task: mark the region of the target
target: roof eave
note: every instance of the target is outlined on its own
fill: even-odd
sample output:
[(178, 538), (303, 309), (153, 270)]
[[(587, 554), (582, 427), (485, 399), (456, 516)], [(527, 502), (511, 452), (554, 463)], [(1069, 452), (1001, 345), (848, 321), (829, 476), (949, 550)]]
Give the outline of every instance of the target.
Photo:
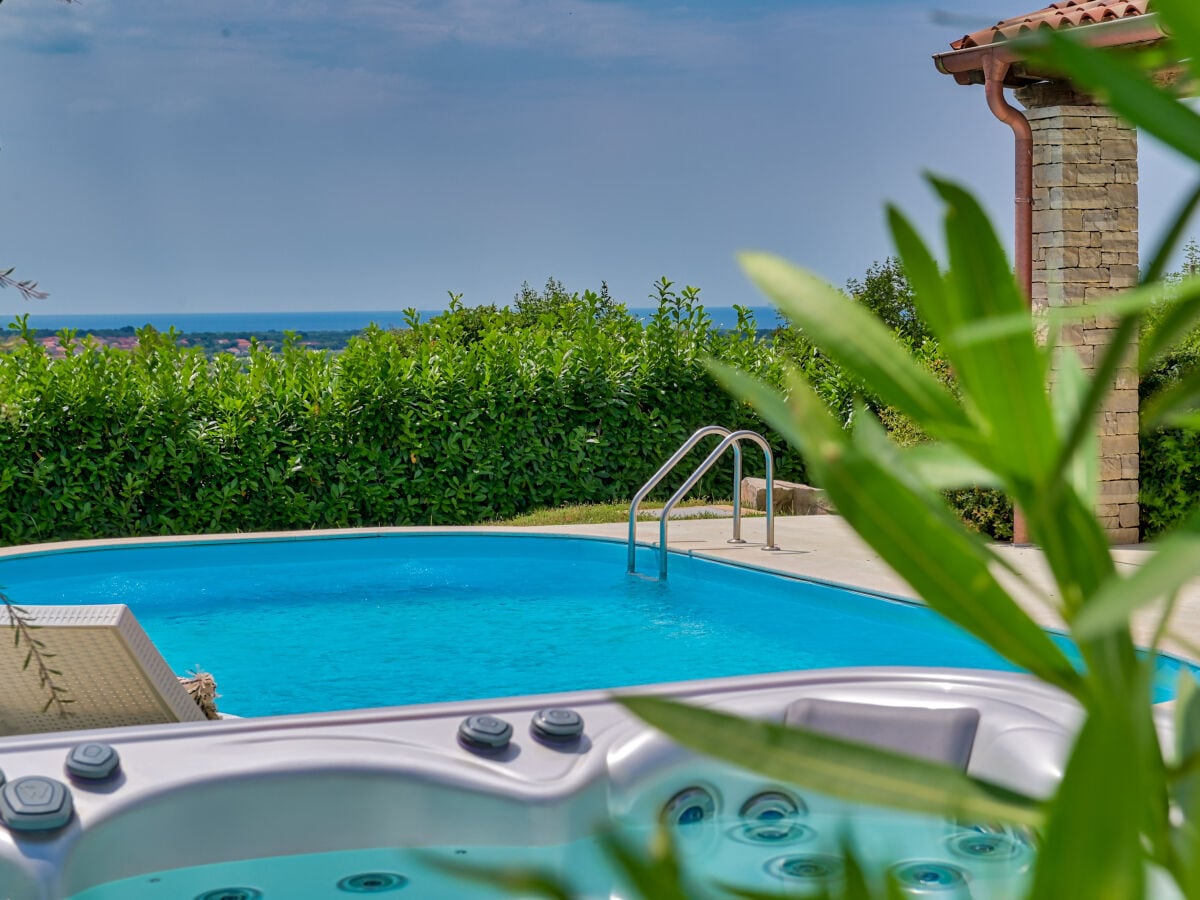
[[(958, 84), (978, 84), (984, 82), (983, 71), (984, 61), (990, 57), (1011, 64), (1005, 83), (1009, 86), (1016, 87), (1054, 77), (1054, 73), (1039, 69), (1025, 62), (1020, 51), (1021, 40), (1010, 40), (996, 43), (940, 53), (932, 57), (939, 72), (954, 76)], [(1070, 28), (1071, 35), (1088, 46), (1100, 48), (1143, 45), (1156, 42), (1167, 36), (1156, 12), (1122, 19)]]

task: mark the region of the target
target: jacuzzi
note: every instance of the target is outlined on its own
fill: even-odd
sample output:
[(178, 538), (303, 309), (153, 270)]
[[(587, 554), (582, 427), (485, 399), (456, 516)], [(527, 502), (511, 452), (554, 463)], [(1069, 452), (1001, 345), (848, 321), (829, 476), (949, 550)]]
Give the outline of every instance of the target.
[[(608, 863), (597, 836), (609, 830), (641, 843), (665, 825), (697, 896), (724, 896), (720, 883), (784, 896), (836, 882), (844, 849), (851, 848), (873, 879), (890, 870), (913, 896), (995, 898), (1019, 894), (1036, 856), (1036, 838), (1023, 831), (993, 824), (944, 820), (852, 804), (693, 755), (642, 723), (604, 692), (578, 692), (494, 700), (35, 735), (1, 739), (0, 896), (14, 900), (252, 900), (334, 898), (368, 894), (403, 897), (513, 897), (488, 883), (462, 879), (451, 870), (538, 868), (567, 881), (576, 897), (637, 897)], [(982, 670), (875, 669), (826, 670), (657, 685), (628, 693), (674, 696), (692, 704), (780, 721), (816, 703), (850, 717), (869, 708), (911, 725), (923, 716), (970, 717), (969, 735), (954, 735), (968, 773), (1040, 798), (1053, 793), (1082, 715), (1073, 700), (1027, 676)]]

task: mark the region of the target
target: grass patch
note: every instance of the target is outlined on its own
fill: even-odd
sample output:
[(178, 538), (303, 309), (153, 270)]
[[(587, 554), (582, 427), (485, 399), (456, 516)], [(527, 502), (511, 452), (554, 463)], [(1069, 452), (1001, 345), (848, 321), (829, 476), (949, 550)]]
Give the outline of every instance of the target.
[[(629, 503), (577, 504), (539, 509), (509, 519), (494, 521), (486, 524), (520, 527), (621, 523), (628, 521)], [(676, 509), (682, 508), (713, 505), (732, 505), (732, 500), (696, 498), (683, 501), (676, 505)], [(664, 503), (647, 501), (643, 503), (639, 512), (639, 521), (654, 521), (654, 517), (646, 514), (646, 510), (661, 509)], [(743, 509), (743, 517), (763, 515), (754, 510)], [(699, 515), (694, 518), (719, 518), (714, 515)]]

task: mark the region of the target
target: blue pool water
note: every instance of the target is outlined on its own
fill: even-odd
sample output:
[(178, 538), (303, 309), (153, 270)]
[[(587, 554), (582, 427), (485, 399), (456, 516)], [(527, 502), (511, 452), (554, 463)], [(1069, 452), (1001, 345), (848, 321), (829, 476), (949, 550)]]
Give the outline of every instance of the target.
[[(17, 605), (127, 603), (176, 673), (199, 667), (216, 676), (222, 711), (249, 716), (497, 697), (836, 666), (901, 665), (1012, 669), (1009, 664), (980, 643), (921, 606), (683, 556), (674, 556), (666, 584), (626, 575), (623, 542), (535, 535), (386, 534), (134, 545), (85, 550), (40, 552), (0, 558), (0, 585)], [(655, 571), (652, 551), (644, 550), (640, 570)]]

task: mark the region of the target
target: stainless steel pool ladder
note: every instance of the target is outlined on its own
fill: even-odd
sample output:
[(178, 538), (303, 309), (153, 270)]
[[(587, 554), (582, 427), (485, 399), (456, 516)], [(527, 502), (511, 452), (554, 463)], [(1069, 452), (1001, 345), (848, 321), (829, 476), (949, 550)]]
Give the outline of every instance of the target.
[(779, 549), (774, 540), (773, 501), (773, 457), (769, 444), (761, 434), (747, 430), (732, 431), (721, 426), (711, 425), (699, 428), (684, 443), (639, 490), (631, 502), (629, 514), (628, 571), (632, 575), (636, 570), (636, 524), (640, 504), (667, 474), (705, 437), (715, 434), (723, 436), (721, 442), (668, 500), (661, 511), (659, 547), (659, 580), (667, 579), (668, 553), (668, 525), (670, 513), (676, 505), (731, 446), (734, 454), (733, 515), (733, 534), (728, 543), (745, 543), (741, 536), (741, 440), (748, 440), (759, 445), (764, 452), (765, 464), (766, 521), (766, 543), (762, 550), (774, 551)]

